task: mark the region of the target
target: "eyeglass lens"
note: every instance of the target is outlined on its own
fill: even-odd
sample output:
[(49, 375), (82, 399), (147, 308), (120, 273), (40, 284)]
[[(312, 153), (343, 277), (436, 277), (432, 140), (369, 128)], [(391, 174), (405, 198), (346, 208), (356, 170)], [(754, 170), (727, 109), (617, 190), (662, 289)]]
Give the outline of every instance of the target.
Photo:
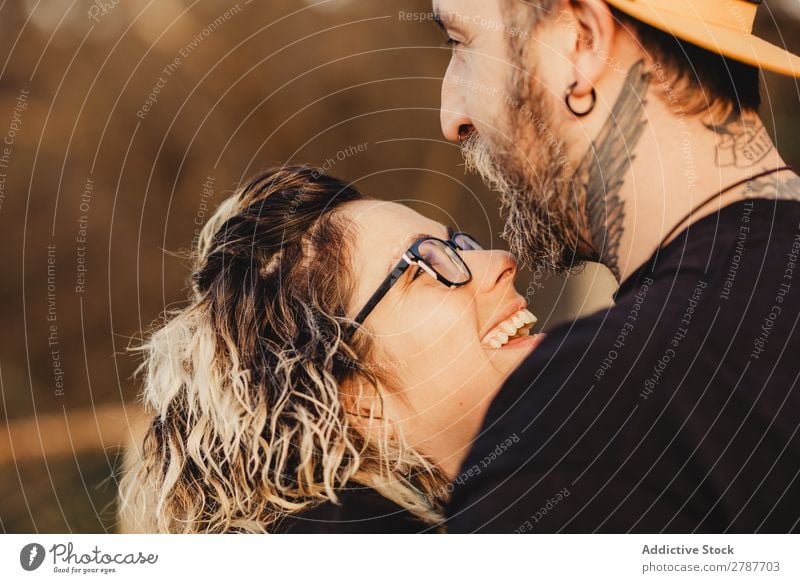
[[(469, 271), (462, 258), (449, 245), (434, 239), (429, 239), (419, 243), (418, 252), (425, 262), (443, 277), (455, 284), (464, 283), (470, 279)], [(454, 242), (461, 250), (476, 250), (482, 248), (470, 237), (459, 234), (455, 237)]]

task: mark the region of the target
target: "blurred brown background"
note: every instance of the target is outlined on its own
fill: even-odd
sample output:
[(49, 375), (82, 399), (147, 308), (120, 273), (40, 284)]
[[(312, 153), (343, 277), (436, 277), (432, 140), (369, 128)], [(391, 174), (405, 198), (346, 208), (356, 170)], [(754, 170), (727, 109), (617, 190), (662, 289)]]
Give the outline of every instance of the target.
[[(166, 307), (177, 305), (186, 295), (187, 265), (173, 253), (187, 248), (209, 212), (246, 176), (272, 163), (308, 162), (349, 180), (373, 195), (403, 202), (501, 248), (496, 201), (475, 178), (465, 176), (457, 148), (440, 138), (438, 112), (440, 84), (449, 55), (434, 24), (403, 21), (400, 12), (429, 12), (431, 0), (242, 0), (237, 3), (212, 0), (8, 0), (0, 3), (0, 130), (7, 150), (0, 149), (0, 252), (5, 269), (0, 282), (4, 324), (0, 354), (0, 532), (112, 532), (117, 529), (114, 498), (121, 446), (139, 415), (136, 406), (135, 359), (125, 351)], [(544, 328), (609, 302), (610, 280), (605, 271), (592, 268), (574, 279), (541, 281), (528, 272), (519, 277), (519, 292), (529, 296)], [(800, 166), (799, 90), (795, 81), (768, 76), (764, 113), (783, 154), (795, 167)], [(800, 53), (800, 1), (767, 0), (759, 16), (759, 33)]]

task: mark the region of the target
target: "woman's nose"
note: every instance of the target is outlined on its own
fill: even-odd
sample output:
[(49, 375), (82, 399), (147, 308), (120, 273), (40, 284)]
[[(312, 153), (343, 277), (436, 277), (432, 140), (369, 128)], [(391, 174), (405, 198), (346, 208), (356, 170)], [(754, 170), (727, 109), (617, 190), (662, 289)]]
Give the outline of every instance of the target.
[(518, 266), (516, 258), (509, 252), (501, 250), (489, 250), (485, 251), (473, 251), (463, 254), (472, 274), (472, 283), (479, 292), (489, 291), (509, 280), (513, 283), (517, 273)]

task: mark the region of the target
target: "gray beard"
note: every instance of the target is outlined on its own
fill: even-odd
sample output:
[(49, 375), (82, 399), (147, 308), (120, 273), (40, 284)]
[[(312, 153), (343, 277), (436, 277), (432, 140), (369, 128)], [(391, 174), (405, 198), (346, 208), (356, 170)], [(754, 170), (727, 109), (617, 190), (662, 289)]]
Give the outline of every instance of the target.
[(474, 131), (460, 143), (467, 170), (479, 174), (488, 187), (499, 193), (501, 214), (506, 220), (501, 236), (508, 242), (511, 251), (525, 267), (546, 273), (564, 274), (572, 271), (583, 262), (577, 253), (580, 229), (577, 209), (579, 208), (571, 178), (573, 174), (565, 157), (563, 144), (542, 120), (553, 120), (547, 113), (543, 95), (531, 95), (528, 99), (518, 101), (523, 106), (515, 111), (506, 127), (514, 128), (510, 133), (510, 148), (491, 144), (488, 139)]

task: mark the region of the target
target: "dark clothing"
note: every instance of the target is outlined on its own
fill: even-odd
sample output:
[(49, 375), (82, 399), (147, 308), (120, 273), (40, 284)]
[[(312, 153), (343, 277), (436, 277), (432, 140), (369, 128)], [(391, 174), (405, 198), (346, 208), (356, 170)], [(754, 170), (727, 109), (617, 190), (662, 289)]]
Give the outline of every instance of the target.
[(337, 492), (340, 504), (325, 502), (306, 511), (287, 517), (280, 522), (275, 530), (276, 533), (302, 533), (306, 534), (333, 533), (346, 534), (367, 533), (371, 534), (396, 533), (402, 534), (426, 532), (431, 532), (433, 528), (393, 502), (385, 498), (373, 489), (365, 487), (353, 486), (345, 491)]
[(787, 532), (800, 530), (800, 325), (800, 202), (754, 199), (733, 204), (697, 222), (620, 285), (615, 306), (555, 329), (510, 377), (491, 406), (481, 432), (456, 482), (448, 513), (449, 532)]

